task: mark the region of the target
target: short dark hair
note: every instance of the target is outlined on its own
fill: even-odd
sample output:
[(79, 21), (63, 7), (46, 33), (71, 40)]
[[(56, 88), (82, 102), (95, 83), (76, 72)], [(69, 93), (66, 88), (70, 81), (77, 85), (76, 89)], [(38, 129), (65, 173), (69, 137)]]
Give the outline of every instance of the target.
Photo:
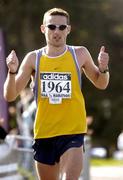
[(67, 18), (67, 23), (69, 26), (70, 22), (70, 18), (68, 12), (60, 8), (54, 8), (52, 9), (51, 9), (45, 12), (43, 19), (43, 24), (45, 24), (46, 16), (50, 16), (54, 15), (55, 17), (55, 15), (64, 16)]

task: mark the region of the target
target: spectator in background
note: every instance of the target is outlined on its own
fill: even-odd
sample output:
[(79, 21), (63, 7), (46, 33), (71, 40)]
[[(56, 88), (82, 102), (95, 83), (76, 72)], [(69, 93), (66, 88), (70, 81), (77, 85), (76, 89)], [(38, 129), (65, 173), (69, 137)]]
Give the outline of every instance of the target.
[(7, 132), (4, 128), (3, 126), (4, 120), (3, 118), (0, 118), (0, 141), (6, 140), (5, 139), (7, 135)]
[(122, 130), (118, 137), (117, 141), (117, 145), (118, 149), (119, 150), (123, 151), (123, 130)]

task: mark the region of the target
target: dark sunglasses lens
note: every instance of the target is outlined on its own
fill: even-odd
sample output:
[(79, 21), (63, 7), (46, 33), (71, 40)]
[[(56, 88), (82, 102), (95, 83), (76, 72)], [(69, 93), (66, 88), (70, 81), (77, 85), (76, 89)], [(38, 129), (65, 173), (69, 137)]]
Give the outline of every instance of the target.
[(56, 26), (51, 24), (52, 25), (48, 25), (48, 28), (51, 30), (55, 30), (56, 28)]
[(67, 26), (65, 25), (60, 25), (59, 28), (59, 30), (65, 30)]

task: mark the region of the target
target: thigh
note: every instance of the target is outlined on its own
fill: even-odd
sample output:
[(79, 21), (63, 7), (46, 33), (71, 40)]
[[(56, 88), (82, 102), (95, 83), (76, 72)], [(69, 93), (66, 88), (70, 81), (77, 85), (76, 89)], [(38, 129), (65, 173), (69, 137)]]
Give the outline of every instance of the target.
[(35, 140), (33, 146), (32, 145), (34, 152), (33, 150), (34, 156), (34, 158), (37, 162), (48, 165), (56, 165), (54, 164), (58, 161), (56, 160), (57, 158), (55, 144), (55, 138), (47, 138), (43, 139), (39, 139)]
[(63, 179), (78, 180), (79, 177), (82, 170), (83, 158), (83, 150), (82, 145), (81, 147), (77, 147), (68, 149), (61, 157), (60, 162), (60, 171), (62, 178)]
[(59, 164), (57, 163), (54, 165), (49, 165), (37, 162), (38, 161), (35, 161), (36, 169), (38, 176), (39, 180), (52, 180), (50, 179), (54, 180), (58, 180), (59, 178)]

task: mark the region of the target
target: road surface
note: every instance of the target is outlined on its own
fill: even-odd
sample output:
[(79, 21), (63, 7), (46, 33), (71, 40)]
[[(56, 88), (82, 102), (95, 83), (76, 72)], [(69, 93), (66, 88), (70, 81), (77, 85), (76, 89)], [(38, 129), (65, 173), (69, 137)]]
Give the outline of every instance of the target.
[(122, 167), (120, 166), (114, 166), (110, 167), (91, 167), (90, 170), (90, 180), (123, 180), (123, 165)]

